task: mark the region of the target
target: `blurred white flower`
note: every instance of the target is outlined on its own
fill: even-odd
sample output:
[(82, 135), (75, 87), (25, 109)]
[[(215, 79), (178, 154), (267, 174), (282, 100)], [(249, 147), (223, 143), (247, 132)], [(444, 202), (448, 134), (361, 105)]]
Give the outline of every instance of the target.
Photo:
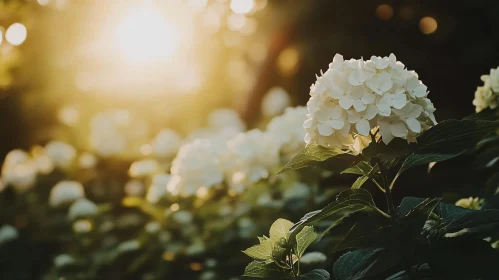
[(427, 96), (427, 87), (418, 80), (418, 75), (413, 71), (408, 71), (402, 63), (398, 62), (393, 54), (388, 57), (373, 57), (368, 61), (351, 59), (345, 62), (342, 56), (337, 54), (326, 72), (322, 74), (311, 88), (310, 93), (311, 97), (307, 105), (309, 118), (303, 123), (307, 133), (305, 140), (307, 144), (316, 143), (323, 146), (352, 150), (358, 152), (370, 142), (370, 132), (379, 127), (382, 140), (386, 145), (395, 137), (406, 139), (410, 142), (414, 141), (418, 135), (436, 123), (433, 113), (435, 109)]
[(41, 174), (47, 174), (51, 173), (54, 169), (54, 163), (50, 157), (47, 154), (44, 147), (39, 146), (33, 146), (31, 150), (31, 154), (34, 162), (36, 166), (37, 172)]
[(189, 211), (185, 210), (181, 210), (176, 212), (172, 215), (173, 220), (181, 224), (188, 224), (192, 222), (193, 220), (193, 216)]
[(271, 120), (268, 125), (267, 128), (268, 133), (270, 133), (272, 138), (279, 143), (280, 150), (284, 155), (286, 159), (290, 159), (305, 147), (304, 139), (306, 132), (302, 125), (307, 118), (307, 108), (300, 106), (301, 107), (286, 108), (284, 114), (276, 117)]
[(491, 69), (489, 75), (485, 75), (481, 76), (481, 80), (484, 82), (484, 86), (478, 87), (475, 93), (475, 98), (472, 103), (476, 106), (476, 112), (479, 112), (487, 108), (495, 109), (498, 105), (499, 101), (499, 67), (496, 69)]
[(5, 225), (0, 228), (0, 245), (7, 242), (17, 238), (18, 237), (18, 233), (17, 229), (12, 226), (8, 225)]
[(283, 195), (283, 199), (285, 200), (289, 200), (297, 198), (300, 198), (304, 200), (308, 199), (310, 195), (310, 187), (307, 185), (301, 182), (293, 182), (284, 190)]
[(223, 109), (219, 109), (212, 111), (208, 117), (208, 127), (216, 131), (227, 130), (225, 129), (231, 130), (235, 132), (241, 132), (245, 130), (246, 126), (244, 122), (239, 115), (235, 110), (226, 108), (221, 108)]
[(216, 259), (212, 258), (207, 258), (205, 262), (205, 266), (208, 268), (213, 268), (217, 266), (218, 262)]
[(73, 224), (73, 231), (77, 233), (87, 233), (91, 231), (93, 227), (93, 226), (92, 222), (86, 219), (82, 219), (75, 221)]
[(37, 172), (37, 168), (35, 163), (28, 153), (18, 149), (10, 151), (6, 156), (2, 168), (2, 177), (5, 183), (14, 187), (16, 191), (20, 192), (24, 192), (30, 188), (35, 184)]
[(60, 141), (50, 141), (45, 147), (45, 151), (47, 155), (52, 161), (56, 167), (63, 169), (69, 168), (72, 164), (76, 156), (76, 151), (74, 147), (64, 142)]
[(213, 271), (206, 271), (201, 274), (199, 279), (202, 280), (213, 280), (217, 278), (216, 275), (217, 274)]
[(181, 147), (175, 159), (173, 160), (171, 170), (172, 177), (167, 186), (168, 191), (173, 194), (190, 195), (194, 195), (200, 187), (204, 187), (209, 188), (222, 182), (224, 178), (223, 173), (222, 156), (226, 154), (227, 149), (225, 143), (220, 139), (214, 138), (212, 139), (198, 139), (191, 143), (186, 144)]
[(273, 169), (280, 163), (279, 152), (279, 144), (278, 140), (274, 138), (272, 134), (263, 132), (259, 130), (255, 129), (239, 134), (227, 143), (228, 148), (228, 152), (225, 163), (228, 171), (228, 182), (232, 190), (238, 193), (242, 192), (249, 185), (257, 182), (268, 177)]
[(68, 181), (64, 180), (57, 183), (51, 190), (49, 199), (49, 203), (52, 207), (56, 207), (60, 205), (70, 203), (85, 196), (84, 191), (83, 185), (79, 182), (75, 181)]
[(134, 162), (131, 165), (128, 172), (130, 177), (134, 178), (147, 176), (155, 173), (159, 171), (160, 167), (157, 161), (152, 159), (144, 159), (146, 160), (142, 160)]
[(131, 113), (126, 110), (118, 110), (114, 109), (96, 114), (92, 119), (90, 125), (90, 143), (95, 152), (99, 155), (105, 157), (114, 156), (124, 152), (128, 145), (136, 138), (140, 138), (147, 132), (147, 128), (143, 122), (133, 123), (133, 129), (130, 127), (132, 122)]
[(190, 256), (197, 255), (203, 253), (205, 250), (205, 245), (202, 239), (198, 238), (195, 238), (191, 244), (185, 248), (185, 253)]
[(62, 254), (55, 257), (54, 261), (54, 265), (58, 268), (61, 268), (74, 263), (75, 262), (74, 258), (70, 255), (66, 254)]
[(308, 252), (310, 253), (306, 253), (300, 258), (300, 262), (304, 264), (322, 263), (326, 261), (327, 259), (327, 258), (323, 253), (317, 252)]
[(130, 252), (135, 251), (139, 249), (141, 244), (140, 243), (138, 240), (127, 240), (118, 245), (117, 250), (120, 253)]
[(169, 129), (163, 129), (158, 133), (153, 141), (152, 146), (154, 155), (160, 158), (168, 158), (173, 156), (177, 153), (183, 142), (182, 136), (173, 130)]
[(150, 203), (155, 203), (159, 201), (167, 192), (167, 185), (171, 178), (172, 177), (168, 174), (158, 174), (153, 177), (152, 182), (149, 188), (147, 193), (146, 198)]
[(68, 217), (73, 220), (77, 218), (89, 216), (92, 216), (98, 213), (98, 208), (96, 204), (89, 200), (85, 198), (80, 198), (74, 202), (69, 208)]
[(137, 180), (130, 180), (125, 184), (124, 189), (125, 193), (130, 196), (139, 196), (143, 195), (145, 189), (144, 185), (141, 181)]
[(287, 92), (283, 88), (279, 87), (273, 87), (266, 93), (262, 100), (261, 108), (261, 112), (264, 117), (269, 118), (279, 115), (283, 113), (285, 109), (291, 105), (291, 100)]
[(93, 154), (88, 152), (84, 152), (79, 156), (78, 160), (78, 164), (80, 168), (85, 169), (90, 169), (95, 167), (97, 163), (97, 157)]
[(145, 227), (146, 232), (151, 233), (149, 234), (154, 234), (160, 231), (161, 227), (161, 226), (158, 222), (154, 221), (150, 221), (152, 222), (147, 223)]

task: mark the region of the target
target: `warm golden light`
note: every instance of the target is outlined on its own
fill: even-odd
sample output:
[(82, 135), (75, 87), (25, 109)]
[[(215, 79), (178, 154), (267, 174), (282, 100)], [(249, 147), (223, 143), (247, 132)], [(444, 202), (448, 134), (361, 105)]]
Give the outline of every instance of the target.
[(277, 64), (279, 71), (282, 75), (286, 77), (290, 77), (294, 75), (298, 69), (299, 55), (299, 53), (297, 49), (292, 47), (288, 47), (280, 53), (277, 60)]
[(159, 12), (152, 8), (142, 8), (137, 10), (133, 10), (118, 27), (116, 31), (116, 42), (119, 48), (127, 60), (131, 60), (137, 62), (150, 62), (171, 57), (174, 54), (178, 47), (180, 35), (176, 27), (165, 20)]
[(170, 208), (171, 211), (174, 212), (178, 211), (180, 207), (178, 203), (175, 203), (171, 205)]
[(3, 40), (3, 33), (1, 29), (1, 26), (0, 29), (0, 46), (2, 44)]
[(383, 5), (379, 5), (376, 10), (376, 15), (380, 20), (384, 20), (385, 21), (390, 20), (393, 16), (393, 9), (390, 5), (386, 4), (381, 4)]
[(437, 29), (438, 25), (436, 20), (432, 17), (424, 17), (420, 20), (419, 24), (419, 28), (420, 30), (423, 34), (430, 34), (434, 33)]
[(79, 122), (80, 118), (80, 112), (75, 108), (67, 106), (60, 108), (59, 112), (58, 113), (58, 118), (60, 122), (66, 125), (71, 126), (75, 125)]
[(37, 1), (41, 6), (45, 6), (49, 4), (50, 0), (37, 0)]
[(8, 28), (5, 34), (6, 40), (11, 44), (15, 46), (19, 46), (20, 45), (26, 40), (27, 36), (27, 30), (25, 26), (23, 24), (19, 23), (14, 23)]
[(230, 7), (234, 13), (239, 14), (246, 14), (250, 12), (254, 9), (255, 5), (255, 1), (253, 0), (232, 0), (230, 4)]

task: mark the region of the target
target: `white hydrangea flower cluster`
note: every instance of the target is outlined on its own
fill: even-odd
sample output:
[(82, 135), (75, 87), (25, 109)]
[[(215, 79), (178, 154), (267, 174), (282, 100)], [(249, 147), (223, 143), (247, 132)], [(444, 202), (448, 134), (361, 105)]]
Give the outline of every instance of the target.
[(498, 107), (499, 99), (499, 66), (498, 68), (490, 70), (490, 74), (481, 76), (481, 80), (484, 82), (484, 86), (478, 87), (475, 93), (475, 98), (472, 104), (476, 106), (476, 113), (488, 108), (494, 109)]
[(176, 158), (172, 161), (171, 173), (172, 177), (167, 186), (168, 191), (173, 194), (192, 195), (196, 193), (197, 189), (203, 186), (209, 188), (222, 182), (224, 178), (222, 162), (222, 157), (226, 152), (226, 146), (222, 139), (212, 138), (214, 139), (198, 139), (181, 147)]
[(326, 72), (322, 74), (312, 86), (310, 93), (311, 97), (307, 105), (309, 118), (303, 123), (307, 133), (305, 138), (306, 144), (315, 143), (327, 147), (345, 148), (359, 152), (370, 142), (370, 134), (372, 130), (378, 127), (383, 141), (386, 145), (394, 138), (406, 139), (410, 142), (414, 141), (418, 135), (436, 123), (433, 113), (436, 109), (427, 97), (428, 93), (427, 88), (419, 79), (415, 72), (406, 70), (404, 65), (392, 54), (388, 57), (379, 57), (373, 56), (370, 60), (356, 59), (344, 60), (342, 56), (337, 54)]
[(78, 199), (70, 206), (68, 213), (68, 217), (72, 220), (74, 220), (80, 217), (92, 216), (97, 214), (98, 212), (98, 208), (96, 204), (91, 201), (83, 197)]
[(283, 113), (285, 109), (291, 105), (291, 99), (289, 95), (286, 90), (280, 87), (273, 87), (266, 93), (262, 100), (261, 107), (261, 112), (264, 117), (269, 118), (277, 116)]
[(180, 134), (173, 130), (169, 129), (162, 129), (157, 135), (153, 141), (152, 145), (154, 156), (161, 158), (169, 158), (175, 155), (178, 151), (182, 144), (183, 140)]
[(35, 184), (37, 173), (37, 167), (36, 163), (30, 155), (26, 152), (19, 149), (16, 149), (9, 152), (6, 156), (1, 170), (3, 181), (8, 185), (12, 185), (16, 191), (20, 192), (24, 192), (30, 188)]
[(45, 151), (46, 155), (50, 158), (56, 167), (62, 169), (66, 169), (70, 167), (73, 163), (76, 157), (77, 153), (75, 148), (69, 144), (62, 141), (50, 141), (45, 147)]
[(90, 144), (93, 150), (99, 155), (105, 157), (120, 155), (122, 155), (129, 150), (138, 151), (140, 145), (147, 142), (148, 137), (148, 126), (146, 122), (138, 118), (132, 118), (132, 113), (127, 110), (122, 110), (114, 109), (96, 114), (92, 119), (90, 125)]
[(56, 207), (65, 204), (73, 202), (81, 198), (85, 197), (83, 185), (77, 181), (71, 181), (65, 180), (57, 183), (51, 190), (49, 198), (49, 203), (52, 207)]
[(228, 182), (233, 191), (239, 193), (243, 191), (248, 184), (255, 183), (270, 176), (270, 171), (278, 165), (280, 161), (279, 154), (279, 143), (273, 135), (256, 129), (239, 134), (227, 143), (228, 149), (226, 160)]
[(271, 134), (273, 139), (279, 143), (280, 147), (280, 151), (286, 159), (289, 159), (296, 155), (298, 152), (304, 148), (305, 144), (303, 140), (306, 134), (306, 132), (302, 125), (307, 118), (307, 108), (302, 106), (294, 107), (286, 108), (285, 112), (280, 116), (273, 118), (269, 123), (266, 130)]

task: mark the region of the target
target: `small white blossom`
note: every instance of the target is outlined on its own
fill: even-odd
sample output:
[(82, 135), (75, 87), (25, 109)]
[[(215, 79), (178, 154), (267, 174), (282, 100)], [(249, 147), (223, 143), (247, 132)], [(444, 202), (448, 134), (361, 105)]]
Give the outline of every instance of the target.
[(145, 189), (144, 185), (141, 181), (137, 180), (130, 180), (125, 184), (124, 189), (125, 193), (130, 196), (139, 196), (143, 195)]
[(161, 227), (161, 225), (157, 222), (153, 221), (148, 223), (147, 223), (145, 227), (146, 232), (151, 233), (149, 234), (154, 234), (160, 231)]
[(227, 153), (227, 148), (225, 143), (221, 139), (214, 138), (210, 139), (198, 139), (191, 143), (186, 144), (181, 147), (175, 159), (173, 160), (171, 170), (172, 177), (167, 186), (168, 191), (173, 194), (190, 195), (194, 195), (200, 187), (204, 187), (208, 188), (220, 184), (224, 180), (222, 156)]
[(276, 117), (271, 120), (266, 129), (279, 144), (281, 153), (285, 156), (286, 159), (290, 159), (305, 147), (304, 139), (306, 132), (302, 125), (307, 118), (307, 107), (286, 108), (284, 114)]
[(188, 224), (192, 222), (193, 221), (193, 217), (191, 213), (188, 211), (184, 210), (180, 210), (180, 211), (175, 212), (172, 217), (175, 221), (181, 224)]
[(280, 87), (273, 87), (266, 93), (262, 100), (261, 108), (261, 112), (264, 117), (269, 118), (279, 115), (283, 113), (285, 109), (291, 105), (291, 100), (288, 93), (284, 89)]
[(134, 162), (133, 162), (128, 171), (130, 177), (136, 178), (151, 175), (159, 171), (160, 167), (157, 161), (152, 159), (144, 159), (146, 160), (142, 160)]
[(219, 109), (212, 111), (208, 117), (208, 126), (212, 129), (218, 131), (224, 130), (228, 129), (237, 132), (241, 132), (245, 130), (246, 126), (244, 122), (239, 115), (235, 110), (226, 108), (221, 108), (223, 109)]
[(206, 248), (204, 243), (200, 238), (196, 238), (190, 245), (185, 248), (185, 253), (190, 256), (197, 255), (198, 255), (204, 252)]
[(125, 241), (118, 245), (117, 250), (118, 252), (122, 253), (135, 251), (139, 249), (141, 244), (140, 243), (138, 240), (127, 240), (129, 241)]
[(47, 174), (51, 173), (54, 169), (54, 163), (50, 157), (47, 154), (44, 147), (39, 146), (33, 146), (31, 150), (31, 154), (38, 173), (41, 174)]
[(146, 198), (150, 203), (155, 203), (159, 201), (167, 192), (167, 185), (171, 178), (172, 177), (168, 174), (158, 174), (153, 177), (152, 182), (149, 188), (147, 193)]
[(499, 67), (496, 69), (491, 69), (489, 75), (485, 75), (481, 76), (481, 80), (484, 82), (484, 86), (478, 87), (475, 93), (475, 98), (472, 103), (476, 106), (476, 111), (479, 112), (487, 108), (495, 109), (498, 105), (499, 101)]
[(18, 231), (13, 226), (7, 225), (5, 225), (0, 228), (0, 245), (7, 242), (17, 238), (18, 236)]
[(56, 167), (63, 169), (69, 168), (72, 164), (76, 156), (76, 151), (74, 147), (64, 142), (60, 141), (50, 141), (45, 147), (45, 151), (47, 155), (52, 161)]
[(91, 153), (85, 152), (81, 154), (80, 155), (78, 159), (78, 164), (80, 168), (86, 169), (90, 169), (95, 167), (98, 161), (96, 156)]
[(259, 130), (255, 129), (239, 134), (227, 143), (228, 149), (228, 153), (226, 159), (226, 165), (228, 169), (228, 182), (233, 191), (238, 193), (242, 192), (246, 186), (257, 182), (268, 177), (273, 169), (280, 163), (279, 152), (279, 142), (274, 138), (272, 134), (263, 132)]
[(216, 273), (213, 271), (206, 271), (201, 274), (199, 279), (202, 280), (212, 280), (216, 279)]
[(73, 257), (67, 254), (62, 254), (55, 257), (54, 261), (54, 265), (58, 268), (60, 268), (73, 264), (75, 261)]
[(10, 151), (6, 156), (2, 168), (2, 177), (5, 183), (14, 187), (16, 191), (20, 192), (24, 192), (30, 188), (35, 184), (37, 172), (37, 168), (35, 163), (28, 153), (18, 149)]
[(85, 198), (81, 198), (77, 200), (70, 206), (69, 210), (68, 217), (73, 220), (77, 218), (88, 216), (92, 216), (98, 213), (98, 209), (96, 204), (89, 200)]
[(178, 151), (181, 146), (183, 141), (181, 135), (173, 130), (169, 129), (162, 129), (156, 136), (152, 144), (153, 151), (154, 155), (160, 158), (168, 158), (174, 156)]
[(355, 152), (359, 152), (370, 143), (370, 134), (373, 129), (379, 128), (382, 140), (387, 145), (395, 136), (413, 142), (419, 134), (428, 129), (436, 123), (433, 113), (435, 109), (427, 96), (427, 87), (419, 81), (416, 72), (406, 70), (404, 65), (397, 61), (393, 53), (388, 57), (373, 57), (368, 61), (351, 59), (346, 62), (341, 55), (337, 54), (326, 72), (322, 74), (311, 88), (310, 93), (311, 97), (307, 104), (308, 112), (308, 118), (303, 125), (307, 132), (305, 139), (306, 144), (315, 143), (323, 146), (349, 149)]
[(319, 252), (308, 252), (310, 253), (306, 253), (300, 258), (300, 262), (304, 264), (309, 264), (326, 262), (327, 258), (323, 253)]
[(49, 199), (49, 203), (52, 207), (56, 207), (63, 204), (70, 203), (85, 196), (84, 191), (83, 185), (79, 182), (75, 181), (61, 181), (55, 185), (51, 190)]
[(73, 224), (73, 231), (77, 233), (87, 233), (91, 231), (93, 227), (93, 226), (92, 222), (86, 219), (82, 219), (75, 221)]

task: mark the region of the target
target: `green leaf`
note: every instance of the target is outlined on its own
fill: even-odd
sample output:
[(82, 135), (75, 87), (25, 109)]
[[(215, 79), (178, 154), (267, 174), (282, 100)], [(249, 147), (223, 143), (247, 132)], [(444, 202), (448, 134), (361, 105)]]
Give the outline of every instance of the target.
[(369, 176), (362, 176), (358, 178), (357, 178), (355, 182), (352, 184), (351, 188), (354, 189), (360, 189), (365, 182), (369, 179)]
[(462, 120), (449, 120), (441, 122), (418, 137), (415, 152), (419, 154), (458, 154), (472, 147), (481, 140), (492, 133), (499, 128), (499, 121), (491, 121), (471, 119), (466, 119)]
[(383, 215), (388, 216), (376, 207), (373, 200), (371, 195), (367, 190), (359, 189), (349, 189), (344, 191), (343, 191), (337, 196), (336, 201), (331, 203), (321, 210), (314, 211), (307, 214), (297, 223), (290, 229), (292, 237), (296, 236), (297, 233), (300, 232), (303, 227), (310, 225), (318, 221), (340, 212), (343, 211), (354, 211), (365, 208), (370, 208), (375, 210), (379, 213)]
[(330, 278), (330, 276), (328, 272), (322, 269), (315, 269), (305, 274), (301, 275), (295, 279), (302, 280), (329, 280)]
[(266, 278), (270, 276), (272, 274), (268, 266), (264, 263), (256, 261), (253, 261), (247, 265), (244, 272), (243, 276), (247, 277), (258, 278)]
[(285, 238), (287, 241), (288, 237), (290, 228), (293, 226), (293, 222), (283, 219), (279, 218), (279, 219), (275, 221), (272, 225), (270, 229), (270, 240), (275, 243), (279, 242), (281, 238)]
[(427, 131), (417, 138), (417, 144), (411, 145), (412, 154), (407, 157), (402, 166), (395, 177), (396, 178), (405, 171), (416, 166), (429, 163), (447, 160), (458, 156), (467, 150), (476, 146), (477, 143), (495, 131), (499, 126), (499, 121), (491, 121), (472, 119), (465, 119), (463, 120), (449, 120), (441, 122)]
[(272, 258), (272, 253), (273, 249), (272, 242), (271, 240), (264, 240), (258, 245), (256, 245), (249, 248), (243, 251), (243, 253), (254, 259), (264, 261)]
[(333, 148), (327, 148), (314, 143), (307, 146), (288, 162), (278, 174), (288, 171), (301, 169), (307, 167), (319, 167), (330, 171), (339, 172), (355, 164), (362, 159), (360, 156), (355, 156), (339, 149)]
[(313, 227), (309, 226), (305, 226), (297, 235), (296, 237), (297, 249), (297, 253), (298, 257), (301, 257), (307, 248), (315, 241), (317, 237), (317, 233), (315, 232)]
[(335, 263), (333, 267), (333, 274), (336, 280), (351, 280), (360, 275), (359, 271), (363, 270), (371, 264), (382, 250), (379, 248), (375, 249), (371, 248), (366, 248), (364, 249), (359, 249), (354, 251), (348, 252), (341, 256)]
[(373, 169), (373, 167), (369, 165), (369, 163), (365, 161), (362, 161), (357, 164), (342, 171), (341, 174), (349, 174), (362, 175), (366, 175), (370, 173)]

